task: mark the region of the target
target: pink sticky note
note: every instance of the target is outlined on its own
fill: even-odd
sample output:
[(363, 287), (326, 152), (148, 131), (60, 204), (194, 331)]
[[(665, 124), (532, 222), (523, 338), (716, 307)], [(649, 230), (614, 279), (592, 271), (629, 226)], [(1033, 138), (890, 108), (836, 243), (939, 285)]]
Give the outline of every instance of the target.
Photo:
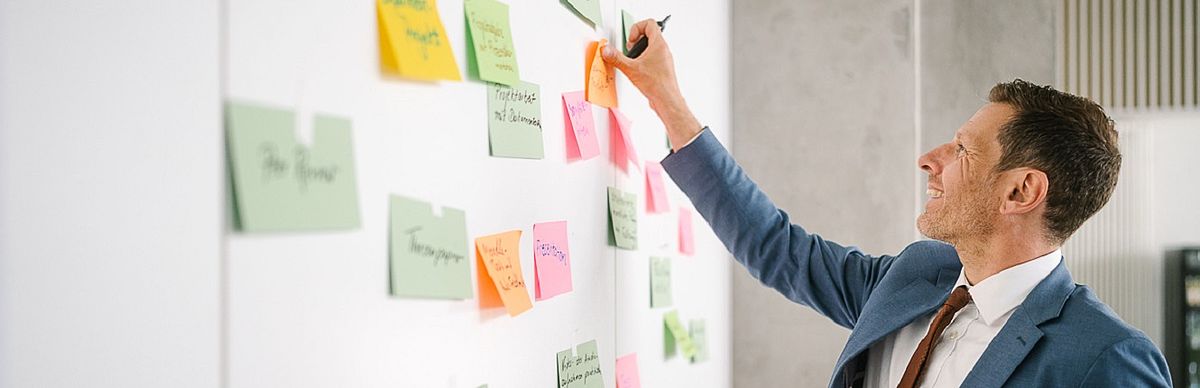
[(669, 207), (664, 184), (663, 177), (664, 170), (659, 163), (651, 161), (645, 161), (645, 168), (646, 191), (647, 205), (647, 213), (663, 213), (669, 211)]
[(566, 220), (534, 224), (534, 236), (535, 294), (535, 299), (540, 301), (572, 290), (572, 282)]
[(628, 172), (627, 165), (632, 162), (637, 169), (637, 162), (638, 158), (636, 150), (630, 138), (631, 125), (631, 121), (615, 107), (610, 108), (611, 123), (610, 138), (611, 161), (623, 171)]
[(640, 388), (640, 377), (638, 369), (636, 352), (620, 357), (616, 361), (616, 388)]
[(692, 223), (692, 212), (686, 208), (682, 207), (681, 206), (679, 214), (679, 249), (681, 253), (690, 256), (694, 254), (694, 243)]
[(599, 154), (599, 144), (595, 132), (595, 127), (591, 109), (591, 104), (585, 100), (583, 91), (562, 93), (564, 120), (566, 135), (567, 161), (587, 160)]

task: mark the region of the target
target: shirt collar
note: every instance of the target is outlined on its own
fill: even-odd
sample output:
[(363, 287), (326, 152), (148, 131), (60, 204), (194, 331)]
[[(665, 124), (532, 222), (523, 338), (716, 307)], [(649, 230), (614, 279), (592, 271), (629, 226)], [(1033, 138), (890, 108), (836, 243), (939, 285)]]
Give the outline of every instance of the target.
[(1048, 254), (1004, 270), (987, 278), (973, 286), (968, 283), (965, 272), (961, 271), (955, 287), (966, 286), (975, 304), (986, 324), (991, 325), (997, 320), (1020, 305), (1032, 290), (1058, 266), (1062, 258), (1061, 250), (1057, 249)]

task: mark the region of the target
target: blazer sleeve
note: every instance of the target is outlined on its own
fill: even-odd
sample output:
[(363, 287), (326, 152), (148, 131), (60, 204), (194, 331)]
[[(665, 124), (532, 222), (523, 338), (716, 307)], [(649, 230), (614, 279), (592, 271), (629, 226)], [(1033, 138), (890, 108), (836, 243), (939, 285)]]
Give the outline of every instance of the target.
[(725, 246), (750, 273), (765, 285), (773, 288), (792, 301), (808, 306), (844, 327), (853, 328), (868, 297), (893, 262), (893, 257), (871, 257), (852, 247), (846, 247), (809, 233), (803, 227), (791, 223), (788, 214), (778, 208), (745, 173), (709, 130), (705, 129), (693, 142), (666, 157), (661, 164), (676, 184), (690, 199), (699, 213), (708, 223)]
[(1170, 377), (1165, 360), (1154, 344), (1144, 337), (1131, 337), (1113, 344), (1099, 356), (1089, 369), (1080, 387), (1157, 387), (1168, 388), (1172, 387)]

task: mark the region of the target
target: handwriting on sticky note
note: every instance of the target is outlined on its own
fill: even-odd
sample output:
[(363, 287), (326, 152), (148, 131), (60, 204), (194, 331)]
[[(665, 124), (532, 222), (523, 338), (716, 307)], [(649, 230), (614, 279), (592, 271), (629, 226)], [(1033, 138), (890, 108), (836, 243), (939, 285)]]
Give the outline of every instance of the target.
[(618, 108), (614, 107), (610, 109), (610, 151), (611, 161), (619, 168), (623, 171), (628, 172), (627, 166), (632, 163), (636, 168), (638, 158), (637, 153), (631, 138), (632, 123)]
[(465, 214), (461, 209), (443, 208), (440, 217), (434, 216), (432, 205), (426, 202), (406, 197), (393, 195), (390, 199), (390, 238), (389, 249), (390, 271), (390, 289), (392, 295), (401, 296), (460, 299), (471, 299), (472, 293)]
[(377, 0), (376, 5), (379, 28), (381, 51), (381, 59), (384, 71), (407, 77), (425, 80), (445, 79), (450, 80), (461, 80), (458, 69), (443, 26), (438, 13), (436, 0)]
[(615, 83), (615, 72), (611, 66), (602, 60), (601, 49), (607, 44), (607, 40), (602, 40), (589, 44), (585, 62), (585, 91), (587, 100), (598, 105), (611, 108), (617, 106), (617, 99)]
[(651, 161), (645, 161), (645, 174), (647, 202), (647, 213), (664, 213), (670, 211), (663, 177), (664, 171), (659, 163)]
[(520, 229), (507, 232), (476, 238), (476, 251), (510, 316), (515, 316), (530, 309), (532, 305), (525, 284), (520, 263), (519, 249)]
[(526, 82), (520, 82), (512, 87), (488, 82), (489, 142), (491, 156), (537, 159), (541, 159), (544, 155), (542, 134), (540, 90), (538, 85)]
[(576, 161), (589, 159), (599, 154), (599, 143), (595, 132), (591, 106), (585, 99), (582, 91), (562, 93), (565, 130), (566, 130), (566, 157), (568, 161)]
[(678, 242), (679, 251), (684, 254), (689, 256), (693, 255), (695, 250), (694, 245), (694, 240), (692, 220), (692, 213), (688, 208), (680, 207), (679, 218), (678, 233), (679, 237)]
[(636, 195), (624, 192), (610, 186), (608, 190), (609, 218), (611, 226), (611, 232), (614, 238), (616, 246), (623, 249), (637, 249), (637, 218)]
[(535, 295), (536, 300), (543, 300), (572, 290), (572, 279), (566, 220), (555, 222), (539, 223), (534, 225)]
[(557, 354), (558, 376), (558, 388), (602, 388), (604, 384), (600, 367), (598, 351), (596, 341), (592, 340), (578, 345), (573, 353), (569, 348)]
[(236, 223), (239, 230), (250, 232), (317, 229), (350, 229), (359, 225), (357, 192), (350, 121), (339, 118), (317, 116), (313, 123), (314, 138), (312, 147), (301, 145), (295, 138), (295, 117), (291, 111), (255, 105), (234, 103), (227, 106), (228, 153), (235, 194)]
[(672, 302), (671, 275), (671, 264), (670, 259), (662, 257), (652, 257), (650, 259), (651, 287), (651, 307), (654, 308), (671, 306)]
[(478, 75), (483, 80), (512, 86), (519, 83), (519, 72), (509, 24), (509, 12), (508, 5), (494, 0), (464, 0), (464, 6), (468, 27), (468, 32), (473, 50), (473, 64)]
[(638, 367), (637, 357), (637, 353), (632, 353), (619, 357), (616, 361), (616, 372), (617, 388), (641, 388), (640, 381), (640, 375)]

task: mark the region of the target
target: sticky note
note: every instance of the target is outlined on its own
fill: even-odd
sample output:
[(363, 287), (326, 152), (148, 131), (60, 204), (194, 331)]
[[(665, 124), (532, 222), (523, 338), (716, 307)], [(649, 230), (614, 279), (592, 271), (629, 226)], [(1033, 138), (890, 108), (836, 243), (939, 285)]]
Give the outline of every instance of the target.
[(670, 209), (663, 179), (664, 171), (659, 163), (652, 161), (645, 161), (645, 182), (647, 201), (647, 213), (664, 213), (669, 211)]
[(708, 359), (708, 350), (705, 323), (704, 320), (698, 319), (693, 319), (689, 321), (689, 334), (694, 345), (695, 352), (691, 359), (693, 363), (705, 361)]
[(557, 354), (557, 360), (558, 370), (557, 374), (559, 388), (604, 388), (596, 341), (592, 340), (578, 345), (573, 353), (569, 348)]
[(542, 134), (540, 90), (538, 85), (522, 81), (513, 86), (492, 83), (488, 83), (487, 89), (488, 95), (489, 135), (490, 155), (500, 157), (542, 159), (544, 155)]
[(540, 301), (572, 290), (572, 279), (569, 248), (568, 244), (567, 221), (562, 221), (537, 223), (533, 226), (534, 236), (535, 292), (535, 298)]
[(651, 308), (666, 307), (672, 305), (671, 278), (671, 264), (670, 259), (661, 257), (650, 257), (651, 303)]
[(664, 324), (669, 334), (670, 340), (666, 342), (668, 346), (669, 350), (666, 354), (670, 355), (674, 354), (674, 346), (678, 348), (685, 358), (692, 359), (696, 353), (695, 345), (692, 341), (689, 333), (679, 320), (677, 311), (674, 310), (664, 314)]
[(465, 214), (462, 210), (445, 207), (441, 209), (440, 216), (435, 216), (431, 203), (392, 194), (389, 201), (390, 219), (389, 229), (390, 289), (392, 295), (401, 296), (458, 299), (470, 299), (473, 293), (471, 282), (468, 242)]
[(478, 260), (485, 269), (479, 272), (481, 277), (485, 276), (491, 281), (492, 287), (489, 291), (497, 294), (510, 316), (516, 316), (532, 308), (532, 304), (524, 282), (520, 261), (519, 251), (520, 229), (506, 232), (477, 238), (475, 244)]
[(563, 108), (566, 137), (566, 157), (568, 161), (576, 161), (589, 159), (599, 154), (599, 144), (595, 130), (595, 126), (590, 103), (585, 100), (583, 91), (562, 93)]
[(436, 0), (409, 1), (405, 0), (376, 0), (379, 35), (381, 63), (384, 71), (406, 77), (424, 80), (461, 80), (458, 68), (438, 12)]
[(624, 192), (612, 187), (608, 187), (609, 223), (615, 245), (620, 248), (632, 250), (637, 249), (637, 218), (636, 195)]
[(601, 106), (611, 108), (617, 106), (617, 99), (615, 83), (615, 73), (612, 66), (604, 62), (600, 52), (607, 43), (606, 38), (599, 41), (589, 44), (585, 62), (585, 91), (587, 100)]
[(622, 30), (623, 32), (621, 46), (625, 54), (628, 55), (629, 47), (627, 43), (631, 34), (631, 30), (634, 24), (636, 24), (636, 19), (626, 10), (621, 10), (622, 18)]
[(468, 45), (471, 49), (468, 56), (469, 70), (481, 80), (512, 86), (519, 84), (519, 72), (509, 24), (509, 13), (508, 5), (494, 0), (464, 0), (464, 11), (466, 15)]
[(616, 361), (616, 388), (641, 388), (640, 381), (640, 376), (638, 368), (636, 352), (620, 357)]
[(628, 172), (627, 166), (631, 163), (636, 167), (638, 158), (637, 153), (631, 138), (631, 122), (618, 108), (614, 107), (610, 109), (610, 151), (611, 161), (619, 168), (623, 171)]
[(350, 120), (318, 115), (313, 122), (313, 139), (311, 147), (299, 143), (296, 138), (296, 118), (292, 111), (248, 104), (231, 103), (226, 106), (229, 162), (233, 179), (236, 228), (249, 232), (357, 228), (360, 224)]
[(599, 0), (566, 0), (566, 2), (578, 15), (582, 17), (590, 24), (597, 27), (602, 23)]
[(680, 207), (679, 217), (678, 234), (679, 237), (678, 242), (679, 251), (683, 254), (690, 256), (695, 253), (692, 220), (692, 213), (688, 208)]

